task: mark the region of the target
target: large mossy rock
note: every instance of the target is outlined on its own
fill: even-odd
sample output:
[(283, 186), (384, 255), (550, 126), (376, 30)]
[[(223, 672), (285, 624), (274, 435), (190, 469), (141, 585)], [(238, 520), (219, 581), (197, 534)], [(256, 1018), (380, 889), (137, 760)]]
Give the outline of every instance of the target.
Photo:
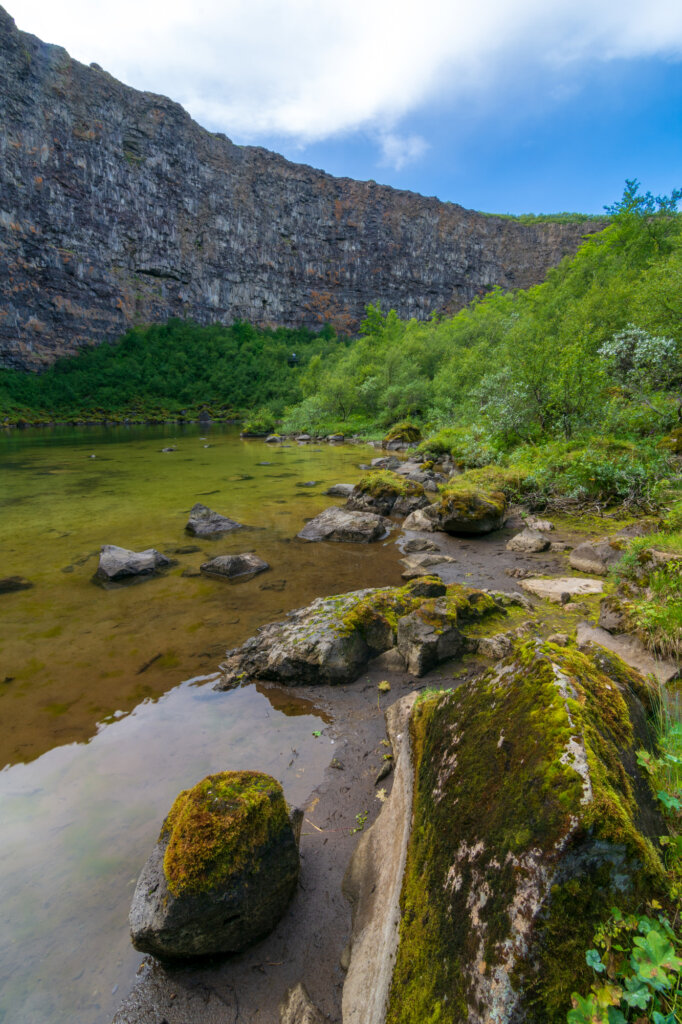
[(210, 776), (177, 797), (162, 828), (160, 837), (138, 880), (130, 912), (131, 937), (135, 948), (163, 959), (186, 958), (216, 953), (232, 953), (244, 950), (271, 931), (284, 912), (296, 888), (299, 868), (298, 829), (292, 823), (281, 785), (270, 776), (255, 772), (227, 772)]
[[(266, 625), (240, 647), (228, 652), (226, 660), (221, 666), (222, 677), (216, 688), (226, 689), (251, 679), (273, 680), (289, 685), (326, 683), (333, 684), (353, 681), (371, 659), (397, 645), (414, 674), (421, 675), (437, 662), (466, 648), (466, 625), (494, 613), (504, 616), (505, 612), (491, 595), (455, 584), (447, 586), (438, 578), (425, 576), (402, 587), (358, 591), (333, 597), (317, 599), (308, 606), (290, 613), (286, 620)], [(447, 642), (438, 643), (443, 630), (447, 635)], [(421, 647), (427, 647), (429, 653), (420, 658)]]
[(425, 494), (423, 485), (419, 482), (407, 479), (389, 469), (378, 469), (368, 473), (359, 480), (346, 504), (348, 510), (371, 511), (386, 516), (392, 513), (406, 515), (429, 504), (429, 500)]
[(413, 823), (402, 890), (400, 934), (386, 1024), (469, 1024), (526, 1022), (565, 1022), (572, 992), (587, 990), (592, 980), (584, 959), (595, 929), (615, 905), (625, 911), (643, 906), (644, 898), (664, 898), (664, 873), (655, 838), (664, 830), (636, 760), (636, 748), (647, 744), (646, 718), (638, 695), (648, 699), (643, 680), (614, 656), (528, 640), (488, 673), (455, 690), (417, 701), (411, 720), (415, 780)]
[(438, 528), (448, 533), (470, 535), (480, 535), (502, 528), (506, 511), (506, 500), (504, 494), (496, 491), (486, 492), (462, 489), (457, 491), (445, 491), (438, 506)]

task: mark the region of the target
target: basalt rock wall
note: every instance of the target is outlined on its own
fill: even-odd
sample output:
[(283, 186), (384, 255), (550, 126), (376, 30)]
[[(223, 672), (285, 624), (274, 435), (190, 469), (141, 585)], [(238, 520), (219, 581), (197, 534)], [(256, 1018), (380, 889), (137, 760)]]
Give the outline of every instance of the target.
[(339, 330), (354, 331), (368, 302), (380, 302), (405, 317), (425, 318), (433, 311), (453, 311), (492, 286), (524, 287), (541, 280), (549, 268), (578, 247), (582, 233), (595, 229), (594, 223), (525, 225), (468, 211), (456, 205), (366, 182), (337, 178), (259, 148), (236, 146), (225, 137), (202, 129), (176, 102), (124, 86), (103, 70), (78, 64), (63, 50), (17, 30), (11, 17), (0, 7), (0, 364), (37, 369), (85, 345), (116, 337), (132, 325), (183, 316), (205, 323), (243, 318), (261, 325), (315, 326), (330, 320)]

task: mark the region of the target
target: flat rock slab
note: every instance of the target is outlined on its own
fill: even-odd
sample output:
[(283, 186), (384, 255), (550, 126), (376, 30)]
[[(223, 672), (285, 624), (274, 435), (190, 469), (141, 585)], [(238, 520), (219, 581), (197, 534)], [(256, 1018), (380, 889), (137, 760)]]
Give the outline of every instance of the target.
[(680, 676), (680, 667), (672, 661), (654, 657), (637, 638), (629, 635), (613, 635), (603, 628), (593, 627), (586, 623), (579, 623), (577, 630), (577, 642), (579, 646), (590, 642), (597, 644), (618, 655), (625, 663), (645, 676), (653, 675), (659, 683), (665, 684)]
[(160, 569), (165, 568), (171, 565), (171, 560), (154, 549), (149, 549), (139, 552), (132, 551), (115, 545), (103, 545), (101, 549), (99, 564), (96, 577), (102, 581), (112, 582), (138, 576), (152, 576)]
[(520, 584), (523, 589), (537, 596), (551, 601), (555, 603), (564, 603), (562, 599), (563, 595), (570, 595), (570, 598), (586, 595), (601, 593), (604, 585), (602, 581), (575, 577), (561, 577), (549, 579), (533, 578), (520, 580)]
[(215, 511), (200, 503), (196, 503), (192, 508), (186, 528), (187, 532), (197, 537), (214, 537), (243, 527), (243, 525)]
[(309, 521), (297, 535), (299, 539), (315, 542), (323, 541), (367, 543), (383, 539), (393, 526), (391, 520), (383, 516), (368, 512), (352, 511), (335, 506), (331, 506)]
[(201, 572), (207, 575), (232, 579), (247, 577), (251, 577), (270, 568), (269, 564), (253, 553), (243, 553), (232, 555), (222, 555), (200, 565)]

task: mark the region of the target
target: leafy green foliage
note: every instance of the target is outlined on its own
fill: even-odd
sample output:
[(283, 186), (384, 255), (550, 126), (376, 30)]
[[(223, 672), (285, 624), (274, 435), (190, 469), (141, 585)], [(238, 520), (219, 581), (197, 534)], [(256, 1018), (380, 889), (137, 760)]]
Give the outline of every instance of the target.
[(232, 415), (246, 409), (259, 409), (259, 417), (271, 425), (286, 405), (303, 399), (302, 381), (313, 358), (324, 359), (342, 345), (329, 328), (318, 334), (308, 330), (262, 330), (245, 323), (204, 327), (190, 321), (172, 320), (166, 324), (132, 330), (114, 344), (88, 349), (72, 359), (61, 359), (41, 376), (0, 369), (0, 413), (13, 419), (38, 414), (63, 419), (74, 417), (100, 419), (116, 413), (132, 417), (155, 415), (164, 418), (184, 410), (216, 409)]
[[(666, 917), (659, 912), (656, 917), (627, 915), (614, 908), (608, 921), (597, 930), (594, 939), (597, 949), (588, 949), (585, 959), (597, 977), (586, 997), (574, 992), (572, 998), (573, 1007), (567, 1014), (567, 1024), (624, 1024), (628, 1021), (635, 1021), (639, 1024), (677, 1024), (682, 1013), (682, 996), (679, 991), (682, 960), (678, 955), (682, 945), (682, 938), (674, 931)], [(661, 910), (660, 904), (652, 903), (652, 910)]]

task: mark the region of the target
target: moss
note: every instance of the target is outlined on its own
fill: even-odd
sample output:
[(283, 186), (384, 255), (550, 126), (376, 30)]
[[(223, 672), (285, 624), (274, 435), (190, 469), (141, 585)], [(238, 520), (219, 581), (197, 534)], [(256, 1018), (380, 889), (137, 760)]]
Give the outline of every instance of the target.
[[(635, 907), (644, 890), (662, 890), (664, 872), (657, 851), (637, 827), (638, 809), (630, 776), (623, 766), (623, 752), (632, 751), (633, 737), (626, 699), (614, 679), (577, 650), (534, 641), (519, 642), (512, 657), (481, 677), (449, 694), (429, 694), (415, 705), (411, 725), (415, 767), (414, 820), (403, 884), (400, 939), (386, 1024), (420, 1024), (433, 1018), (444, 1024), (483, 1018), (488, 1009), (480, 993), (498, 986), (499, 974), (515, 964), (509, 992), (521, 991), (524, 1020), (563, 1023), (571, 994), (587, 973), (584, 957), (596, 924), (616, 893), (621, 907)], [(584, 803), (586, 782), (567, 753), (575, 735), (583, 738), (594, 799)], [(509, 952), (520, 931), (512, 932), (512, 914), (521, 914), (528, 927), (529, 944)], [(535, 923), (524, 888), (544, 893)], [(625, 686), (635, 682), (635, 675), (620, 662), (614, 677)], [(553, 889), (546, 891), (555, 870)]]
[(164, 871), (170, 892), (174, 895), (198, 893), (227, 882), (229, 878), (243, 870), (255, 852), (278, 834), (288, 821), (288, 810), (281, 785), (270, 776), (256, 772), (242, 771), (210, 775), (191, 789), (181, 792), (176, 799), (163, 825), (160, 840), (169, 837), (164, 857)]
[(403, 421), (393, 425), (383, 439), (383, 443), (385, 444), (391, 441), (399, 441), (411, 444), (416, 443), (421, 440), (422, 435), (419, 427), (415, 424), (408, 421)]
[(420, 496), (424, 494), (423, 486), (419, 483), (405, 478), (389, 470), (374, 470), (362, 476), (357, 485), (357, 489), (376, 498), (392, 496)]

